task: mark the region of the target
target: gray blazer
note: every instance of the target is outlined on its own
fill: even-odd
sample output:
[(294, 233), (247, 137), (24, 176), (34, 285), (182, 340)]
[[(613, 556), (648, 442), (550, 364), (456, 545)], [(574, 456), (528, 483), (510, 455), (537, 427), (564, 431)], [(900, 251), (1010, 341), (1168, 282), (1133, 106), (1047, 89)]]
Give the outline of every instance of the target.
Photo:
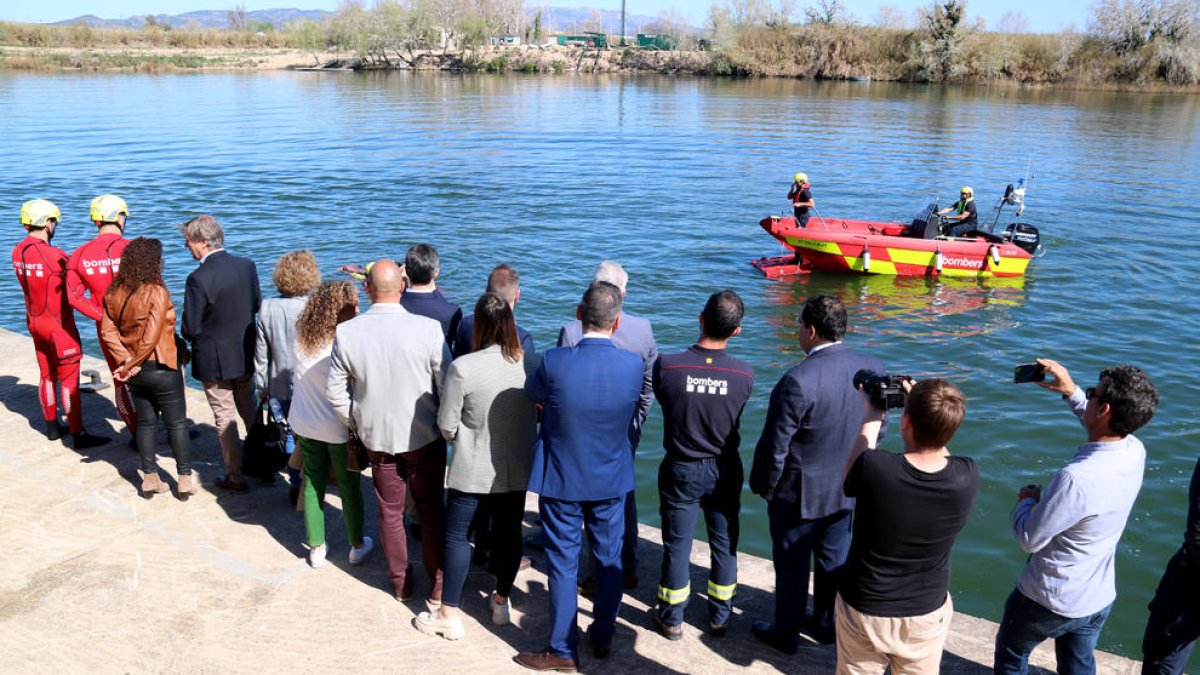
[(535, 372), (541, 358), (528, 352), (522, 360), (515, 363), (505, 360), (499, 345), (461, 356), (452, 363), (447, 373), (437, 422), (444, 437), (453, 444), (447, 484), (449, 488), (468, 493), (496, 493), (526, 490), (536, 435), (536, 408), (523, 392), (527, 375)]
[(268, 391), (271, 397), (282, 400), (290, 400), (292, 396), (292, 383), (294, 359), (295, 327), (296, 321), (307, 302), (308, 296), (268, 298), (262, 302), (257, 319), (257, 334), (255, 354), (255, 382), (259, 392)]
[[(658, 351), (651, 324), (647, 319), (622, 311), (617, 331), (612, 336), (613, 344), (620, 349), (631, 352), (642, 358), (644, 367), (643, 384), (638, 411), (632, 431), (632, 439), (635, 451), (640, 438), (641, 428), (647, 418), (654, 400), (653, 387), (653, 366), (658, 357)], [(559, 333), (558, 346), (575, 346), (582, 337), (582, 322), (577, 320), (563, 326)]]
[[(369, 449), (391, 455), (419, 449), (440, 438), (437, 422), (438, 398), (451, 356), (438, 321), (410, 313), (397, 303), (374, 304), (368, 311), (337, 326), (331, 357), (331, 369), (325, 393), (342, 423), (353, 428)], [(353, 396), (353, 422), (350, 417)]]

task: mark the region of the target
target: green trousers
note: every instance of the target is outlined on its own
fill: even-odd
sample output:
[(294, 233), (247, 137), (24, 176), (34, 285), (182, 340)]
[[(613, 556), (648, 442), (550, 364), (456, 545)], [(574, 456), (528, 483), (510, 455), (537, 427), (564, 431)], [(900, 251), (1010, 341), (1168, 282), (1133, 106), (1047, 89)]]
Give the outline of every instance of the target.
[(360, 487), (361, 473), (346, 470), (346, 444), (333, 444), (297, 436), (297, 443), (303, 458), (303, 471), (306, 479), (304, 483), (304, 516), (308, 545), (314, 548), (325, 543), (324, 498), (329, 474), (332, 469), (342, 500), (343, 516), (350, 545), (355, 548), (363, 544), (364, 505)]

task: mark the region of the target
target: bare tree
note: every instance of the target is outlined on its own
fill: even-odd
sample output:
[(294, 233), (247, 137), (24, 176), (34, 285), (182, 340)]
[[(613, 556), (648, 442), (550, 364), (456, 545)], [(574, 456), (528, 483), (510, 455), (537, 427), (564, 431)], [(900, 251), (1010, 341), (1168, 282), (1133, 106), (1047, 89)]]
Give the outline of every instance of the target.
[(1019, 34), (1030, 32), (1030, 20), (1021, 12), (1006, 11), (1001, 17), (995, 28), (996, 32), (1002, 33)]
[(907, 14), (899, 6), (892, 4), (884, 4), (879, 7), (872, 21), (875, 26), (883, 28), (898, 29), (905, 29), (910, 27), (911, 23)]
[(239, 4), (227, 13), (228, 20), (232, 29), (241, 31), (247, 29), (248, 25), (248, 21), (247, 12), (244, 4)]
[(850, 15), (844, 4), (839, 0), (819, 0), (816, 6), (810, 5), (804, 9), (806, 23), (830, 25), (836, 24), (849, 23)]

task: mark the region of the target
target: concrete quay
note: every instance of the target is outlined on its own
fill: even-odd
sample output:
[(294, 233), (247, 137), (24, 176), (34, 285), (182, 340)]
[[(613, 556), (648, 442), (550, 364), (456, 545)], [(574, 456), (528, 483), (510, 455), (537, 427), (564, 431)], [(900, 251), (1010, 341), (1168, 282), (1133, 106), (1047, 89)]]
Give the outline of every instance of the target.
[[(165, 493), (148, 502), (138, 497), (138, 463), (112, 402), (112, 386), (82, 395), (87, 429), (114, 437), (109, 445), (80, 452), (45, 438), (37, 398), (37, 369), (29, 338), (0, 330), (0, 531), (6, 552), (0, 556), (0, 673), (313, 673), (343, 670), (364, 673), (528, 673), (510, 660), (519, 651), (540, 649), (545, 643), (547, 600), (544, 556), (533, 550), (534, 568), (520, 573), (513, 594), (513, 625), (491, 626), (486, 601), (492, 578), (478, 568), (471, 570), (464, 607), (467, 636), (455, 643), (423, 635), (410, 622), (423, 609), (427, 583), (419, 570), (416, 599), (406, 605), (394, 600), (383, 557), (377, 552), (361, 565), (350, 568), (338, 497), (331, 493), (326, 506), (330, 564), (314, 571), (304, 561), (302, 517), (288, 505), (285, 482), (256, 486), (246, 495), (224, 493), (210, 483), (223, 472), (210, 411), (200, 390), (188, 391), (188, 413), (194, 425), (192, 449), (201, 489), (186, 504)], [(643, 523), (640, 586), (624, 596), (611, 658), (599, 662), (582, 643), (580, 671), (590, 673), (833, 673), (834, 647), (804, 643), (796, 656), (786, 656), (757, 643), (749, 631), (752, 619), (770, 617), (775, 576), (769, 560), (741, 554), (736, 613), (725, 638), (704, 635), (707, 546), (697, 541), (693, 551), (693, 595), (681, 641), (671, 642), (655, 633), (651, 616), (661, 552), (660, 531)], [(944, 673), (989, 673), (996, 623), (956, 614), (942, 664)], [(1097, 656), (1102, 673), (1136, 673), (1138, 664), (1103, 652)], [(376, 531), (377, 513), (369, 481), (364, 480), (368, 534)], [(160, 429), (160, 466), (174, 488), (174, 465)], [(1031, 659), (1036, 667), (1054, 669), (1053, 645), (1043, 644)], [(580, 598), (580, 627), (590, 624), (591, 602)], [(88, 357), (82, 366), (109, 376), (102, 360)], [(536, 496), (530, 496), (528, 519), (536, 517)], [(419, 547), (411, 543), (411, 555), (419, 567)]]

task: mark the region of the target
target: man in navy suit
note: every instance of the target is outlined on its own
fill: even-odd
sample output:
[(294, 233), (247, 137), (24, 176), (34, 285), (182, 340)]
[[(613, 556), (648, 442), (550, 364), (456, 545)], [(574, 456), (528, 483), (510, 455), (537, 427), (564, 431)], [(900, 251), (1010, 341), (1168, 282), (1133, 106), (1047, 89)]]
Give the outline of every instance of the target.
[(851, 514), (855, 502), (843, 493), (844, 468), (860, 429), (863, 412), (862, 400), (852, 381), (860, 368), (885, 373), (881, 360), (854, 352), (842, 342), (847, 324), (845, 305), (831, 296), (817, 296), (807, 299), (800, 316), (799, 340), (808, 357), (785, 373), (772, 392), (767, 417), (756, 449), (749, 483), (752, 491), (767, 500), (776, 582), (774, 623), (755, 621), (752, 632), (760, 640), (786, 653), (795, 653), (807, 603), (810, 557), (815, 557), (813, 615), (805, 631), (818, 642), (833, 643), (833, 610), (837, 589), (837, 577), (849, 553)]
[(406, 254), (404, 268), (409, 284), (405, 290), (400, 303), (406, 311), (436, 320), (440, 323), (448, 345), (453, 344), (463, 315), (461, 308), (456, 304), (448, 301), (436, 285), (436, 280), (440, 273), (440, 259), (435, 248), (426, 244), (418, 244), (409, 248)]
[[(623, 311), (620, 315), (620, 329), (614, 332), (611, 340), (617, 348), (636, 354), (643, 360), (643, 379), (637, 415), (631, 428), (631, 452), (636, 452), (642, 428), (654, 400), (653, 383), (653, 367), (658, 357), (657, 347), (650, 321)], [(631, 487), (625, 503), (625, 531), (623, 535), (622, 555), (625, 589), (631, 589), (637, 586), (637, 557), (638, 523), (635, 489)], [(628, 275), (618, 263), (604, 260), (597, 268), (594, 274), (593, 283), (605, 282), (618, 287), (623, 301), (625, 297)], [(578, 320), (561, 328), (557, 346), (572, 346), (578, 343), (583, 333), (582, 323)], [(584, 587), (588, 588), (593, 580), (584, 581)]]
[(548, 349), (535, 375), (526, 381), (525, 395), (542, 406), (542, 423), (531, 469), (528, 489), (540, 495), (539, 510), (545, 536), (549, 583), (550, 633), (547, 647), (539, 652), (522, 652), (513, 658), (517, 663), (533, 670), (575, 671), (578, 660), (578, 643), (576, 574), (584, 524), (589, 528), (592, 554), (597, 562), (597, 590), (589, 636), (597, 659), (609, 656), (621, 594), (621, 543), (624, 526), (624, 497), (635, 485), (629, 429), (638, 411), (643, 369), (640, 357), (618, 349), (611, 340), (621, 321), (621, 295), (618, 287), (602, 282), (590, 286), (576, 312), (583, 324), (583, 335), (576, 347)]
[[(520, 285), (518, 271), (505, 263), (494, 268), (489, 275), (486, 290), (500, 295), (514, 311), (520, 298)], [(456, 358), (472, 351), (473, 341), (474, 314), (463, 317), (451, 346), (452, 355)], [(517, 324), (517, 332), (523, 352), (527, 354), (537, 353), (531, 334)]]
[(179, 226), (189, 252), (201, 264), (187, 277), (181, 333), (191, 344), (193, 377), (202, 382), (213, 414), (227, 474), (215, 482), (217, 486), (237, 492), (245, 492), (248, 488), (241, 475), (241, 443), (236, 420), (239, 415), (249, 428), (256, 409), (252, 379), (256, 336), (255, 317), (261, 303), (261, 294), (255, 263), (250, 259), (232, 255), (225, 251), (223, 230), (214, 217), (200, 215)]

